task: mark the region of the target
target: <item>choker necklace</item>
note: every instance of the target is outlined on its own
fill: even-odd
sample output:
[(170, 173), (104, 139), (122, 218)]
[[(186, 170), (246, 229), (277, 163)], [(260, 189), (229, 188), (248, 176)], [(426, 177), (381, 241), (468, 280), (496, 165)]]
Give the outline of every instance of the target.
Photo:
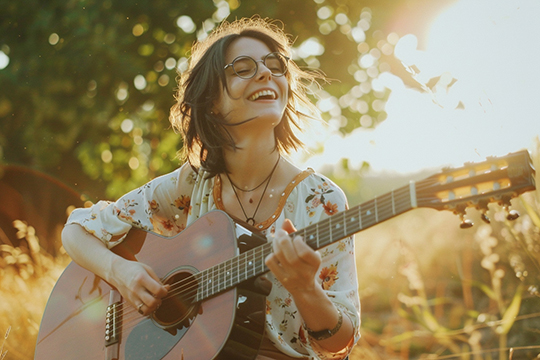
[[(244, 192), (251, 192), (257, 189), (262, 186), (266, 181), (267, 183), (269, 179), (273, 174), (274, 170), (274, 168), (269, 175), (258, 185), (251, 189), (244, 189), (236, 185), (230, 178), (228, 174), (227, 175), (229, 181), (234, 189)], [(280, 159), (280, 155), (278, 158), (278, 160), (274, 166), (275, 169), (276, 166)]]
[[(246, 219), (246, 223), (253, 226), (255, 223), (255, 217), (264, 196), (269, 185), (271, 179), (279, 163), (281, 157), (279, 155), (277, 160), (269, 175), (263, 181), (263, 182), (258, 185), (254, 188), (249, 190), (244, 190), (238, 187), (232, 182), (228, 173), (226, 175), (230, 183), (236, 198)], [(266, 183), (256, 208), (252, 216), (248, 217), (241, 201), (236, 190), (237, 189), (244, 192), (249, 192), (253, 191), (263, 185), (265, 183)], [(250, 204), (252, 201), (250, 198)]]

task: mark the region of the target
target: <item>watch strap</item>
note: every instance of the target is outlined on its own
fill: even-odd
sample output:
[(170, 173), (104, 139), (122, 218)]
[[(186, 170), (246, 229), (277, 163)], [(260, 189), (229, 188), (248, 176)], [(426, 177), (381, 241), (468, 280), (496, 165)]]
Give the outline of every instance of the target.
[(318, 331), (313, 331), (306, 327), (309, 335), (314, 339), (317, 340), (323, 340), (328, 338), (332, 336), (338, 332), (342, 325), (343, 320), (343, 316), (341, 310), (338, 309), (338, 322), (336, 326), (332, 329), (326, 329)]

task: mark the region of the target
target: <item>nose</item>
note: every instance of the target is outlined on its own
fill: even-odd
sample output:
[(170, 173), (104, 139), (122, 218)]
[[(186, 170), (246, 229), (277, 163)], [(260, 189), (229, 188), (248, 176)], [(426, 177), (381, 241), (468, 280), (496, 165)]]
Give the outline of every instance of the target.
[(256, 77), (258, 79), (262, 79), (266, 78), (271, 79), (272, 75), (272, 73), (270, 69), (264, 64), (263, 60), (259, 60), (258, 63), (258, 67)]

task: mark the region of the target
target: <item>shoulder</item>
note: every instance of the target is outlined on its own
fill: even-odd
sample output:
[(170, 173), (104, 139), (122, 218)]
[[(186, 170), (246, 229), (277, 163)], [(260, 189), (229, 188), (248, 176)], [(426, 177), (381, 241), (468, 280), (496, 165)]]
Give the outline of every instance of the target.
[(286, 217), (290, 218), (296, 226), (305, 226), (318, 221), (327, 216), (331, 216), (339, 212), (346, 210), (348, 206), (346, 196), (340, 187), (327, 177), (310, 169), (306, 169), (302, 174), (302, 179), (298, 181), (293, 190), (287, 198), (285, 206)]
[(310, 168), (304, 171), (308, 173), (308, 174), (297, 186), (298, 191), (309, 196), (315, 197), (316, 196), (326, 197), (326, 198), (330, 197), (341, 202), (346, 203), (347, 200), (344, 191), (334, 182), (328, 177), (317, 172)]

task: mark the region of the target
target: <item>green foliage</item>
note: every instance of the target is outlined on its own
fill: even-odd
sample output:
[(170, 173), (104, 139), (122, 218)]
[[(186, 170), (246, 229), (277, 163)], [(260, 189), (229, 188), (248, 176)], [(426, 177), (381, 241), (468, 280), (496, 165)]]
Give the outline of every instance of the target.
[[(360, 125), (360, 118), (364, 116), (363, 125), (370, 127), (384, 119), (384, 102), (388, 94), (384, 91), (373, 91), (371, 81), (379, 72), (389, 70), (378, 47), (387, 42), (381, 31), (371, 38), (371, 10), (354, 1), (308, 1), (304, 0), (276, 1), (157, 1), (34, 0), (16, 1), (0, 0), (0, 51), (9, 58), (9, 64), (0, 71), (0, 161), (30, 166), (56, 176), (92, 197), (116, 197), (156, 176), (170, 171), (179, 165), (174, 156), (181, 145), (181, 139), (170, 130), (168, 115), (173, 99), (177, 69), (185, 66), (191, 44), (225, 18), (229, 20), (256, 15), (283, 20), (286, 33), (293, 34), (299, 55), (295, 58), (301, 66), (322, 69), (334, 81), (323, 90), (316, 90), (324, 103), (320, 103), (325, 118), (343, 132), (349, 132)], [(369, 66), (360, 66), (360, 59), (373, 49), (376, 56)]]

